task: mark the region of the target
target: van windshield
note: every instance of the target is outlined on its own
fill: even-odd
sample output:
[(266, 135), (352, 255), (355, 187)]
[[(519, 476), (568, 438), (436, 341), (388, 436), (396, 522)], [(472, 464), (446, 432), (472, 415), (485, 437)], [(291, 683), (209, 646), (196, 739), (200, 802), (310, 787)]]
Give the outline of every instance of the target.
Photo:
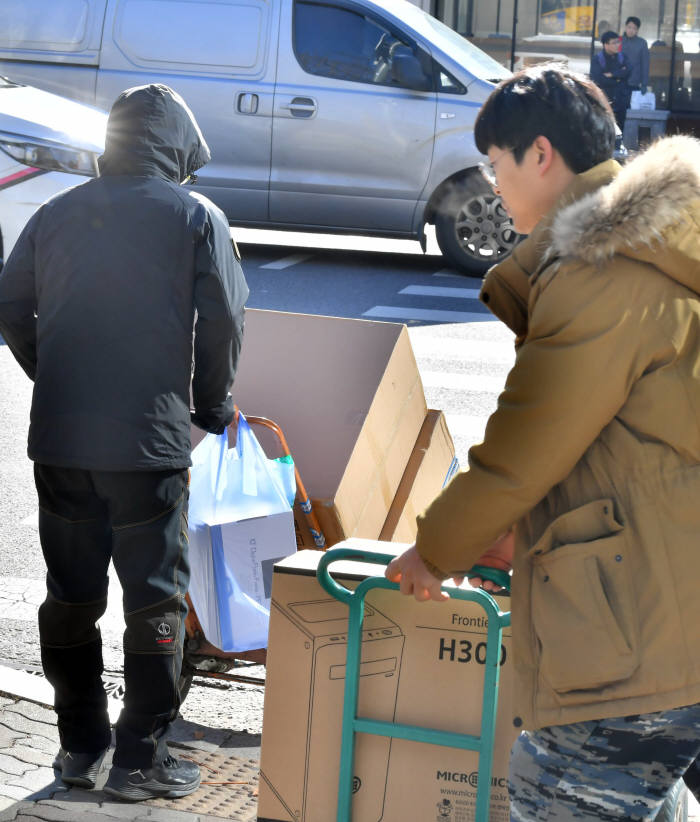
[(374, 0), (380, 5), (411, 26), (417, 32), (435, 45), (472, 75), (481, 80), (497, 82), (512, 75), (507, 69), (461, 35), (415, 5), (401, 0)]

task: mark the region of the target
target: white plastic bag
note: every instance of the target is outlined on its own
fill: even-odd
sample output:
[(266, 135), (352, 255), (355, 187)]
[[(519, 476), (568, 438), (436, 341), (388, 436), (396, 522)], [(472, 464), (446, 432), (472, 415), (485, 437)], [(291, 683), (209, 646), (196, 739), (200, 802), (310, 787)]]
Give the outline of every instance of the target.
[(631, 93), (630, 108), (635, 109), (655, 110), (656, 107), (655, 102), (655, 94), (652, 92), (646, 92), (644, 95), (640, 90), (636, 90)]
[(293, 463), (288, 459), (269, 461), (242, 414), (239, 417), (236, 448), (228, 449), (228, 435), (207, 435), (193, 451), (189, 511), (189, 554), (191, 570), (190, 596), (206, 637), (215, 646), (225, 651), (242, 651), (266, 647), (269, 621), (270, 591), (273, 564), (296, 550), (292, 508), (295, 492)]

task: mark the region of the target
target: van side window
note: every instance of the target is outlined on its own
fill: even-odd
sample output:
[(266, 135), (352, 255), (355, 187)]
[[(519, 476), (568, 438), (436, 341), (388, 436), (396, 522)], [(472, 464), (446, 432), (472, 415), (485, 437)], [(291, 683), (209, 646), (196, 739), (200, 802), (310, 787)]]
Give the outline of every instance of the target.
[(457, 80), (448, 72), (437, 64), (435, 64), (435, 68), (437, 79), (437, 88), (439, 92), (443, 93), (462, 94), (466, 94), (466, 89), (464, 85)]
[(337, 6), (304, 0), (296, 0), (294, 8), (294, 48), (297, 59), (305, 72), (336, 79), (428, 91), (433, 89), (431, 59), (427, 54), (405, 42), (379, 23), (357, 11)]

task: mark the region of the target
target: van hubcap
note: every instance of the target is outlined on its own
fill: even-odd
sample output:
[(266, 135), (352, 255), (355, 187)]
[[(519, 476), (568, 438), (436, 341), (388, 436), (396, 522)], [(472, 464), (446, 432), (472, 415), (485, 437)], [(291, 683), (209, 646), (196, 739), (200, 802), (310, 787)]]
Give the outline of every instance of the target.
[(518, 237), (499, 197), (489, 194), (478, 194), (467, 199), (457, 213), (455, 220), (455, 230), (459, 243), (467, 253), (484, 261), (496, 262), (511, 251), (516, 243)]

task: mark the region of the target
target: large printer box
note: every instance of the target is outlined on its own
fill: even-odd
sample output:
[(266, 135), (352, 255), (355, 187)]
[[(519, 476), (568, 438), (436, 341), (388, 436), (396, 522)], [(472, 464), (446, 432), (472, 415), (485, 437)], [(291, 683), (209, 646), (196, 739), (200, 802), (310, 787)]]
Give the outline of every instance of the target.
[[(321, 551), (300, 551), (277, 564), (274, 569), (264, 711), (258, 814), (258, 822), (331, 822), (336, 815), (347, 636), (347, 606), (328, 595), (315, 579)], [(368, 594), (364, 624), (359, 699), (359, 716), (471, 734), (479, 734), (486, 645), (487, 616), (478, 604), (454, 599), (444, 603), (420, 603), (397, 592), (377, 589)], [(353, 822), (436, 822), (473, 822), (476, 797), (478, 755), (473, 752), (397, 739), (358, 734), (354, 768)], [(491, 798), (491, 822), (509, 822), (507, 783), (509, 751), (518, 731), (512, 725), (510, 629), (504, 629), (500, 690)], [(330, 567), (336, 579), (351, 589), (368, 576), (383, 574), (383, 566), (341, 561)], [(397, 554), (407, 546), (353, 539), (341, 545)], [(501, 610), (509, 611), (509, 598), (498, 598)]]

